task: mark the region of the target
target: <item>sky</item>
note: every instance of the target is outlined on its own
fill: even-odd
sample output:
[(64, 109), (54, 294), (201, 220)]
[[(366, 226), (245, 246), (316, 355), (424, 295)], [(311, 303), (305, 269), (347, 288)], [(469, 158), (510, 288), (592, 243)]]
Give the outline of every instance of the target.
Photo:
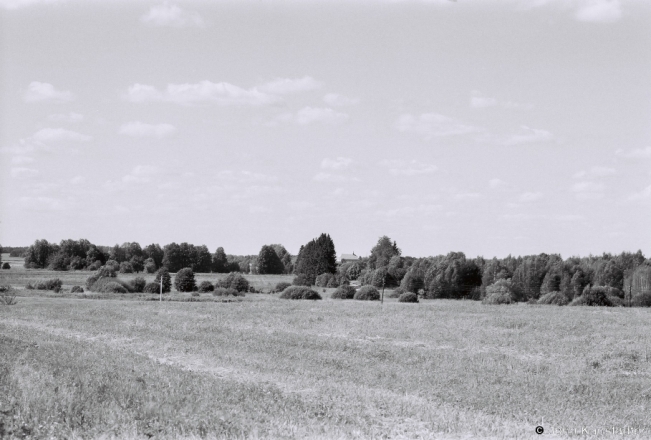
[(651, 256), (651, 2), (641, 0), (471, 0), (250, 1), (0, 0), (0, 244), (23, 247), (37, 240), (87, 239), (96, 244), (187, 242), (240, 255), (257, 253), (264, 244), (281, 243), (294, 255), (300, 246), (326, 232), (333, 238), (337, 253), (368, 255), (380, 236), (389, 235), (408, 256), (422, 257), (460, 251), (471, 257), (560, 253), (563, 257), (640, 250)]

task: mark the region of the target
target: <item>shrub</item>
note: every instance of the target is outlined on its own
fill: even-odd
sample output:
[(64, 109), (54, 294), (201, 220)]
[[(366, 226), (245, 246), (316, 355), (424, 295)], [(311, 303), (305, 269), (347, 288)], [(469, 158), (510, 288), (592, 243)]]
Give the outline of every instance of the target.
[(52, 279), (46, 280), (38, 282), (34, 287), (33, 285), (33, 287), (38, 290), (51, 290), (55, 291), (56, 290), (60, 291), (60, 290), (62, 286), (62, 282), (59, 278), (56, 278)]
[(144, 262), (144, 269), (146, 273), (150, 273), (151, 274), (156, 272), (157, 268), (155, 263), (153, 259), (151, 258), (147, 258)]
[(121, 262), (119, 266), (119, 273), (133, 273), (134, 271), (134, 269), (131, 263), (127, 262)]
[(355, 288), (349, 285), (343, 285), (339, 287), (331, 294), (331, 298), (336, 299), (353, 299), (354, 295), (356, 291)]
[(249, 283), (243, 275), (239, 273), (235, 272), (230, 272), (227, 277), (217, 282), (217, 286), (224, 288), (231, 288), (236, 290), (239, 292), (245, 292), (249, 291)]
[(0, 285), (0, 305), (4, 305), (8, 306), (16, 304), (16, 297), (14, 289), (9, 285)]
[(11, 269), (11, 267), (9, 263), (8, 262), (4, 262), (2, 265), (2, 269)]
[(636, 307), (651, 307), (651, 292), (641, 292), (643, 293), (639, 293), (632, 298), (631, 304)]
[(624, 299), (621, 298), (617, 296), (608, 296), (608, 298), (614, 307), (622, 307), (626, 305)]
[(582, 295), (574, 298), (569, 304), (571, 306), (581, 306), (588, 305), (587, 302), (587, 298)]
[(514, 302), (514, 299), (512, 293), (505, 291), (499, 291), (488, 294), (482, 301), (483, 304), (495, 305), (504, 304), (510, 304)]
[(160, 294), (160, 284), (155, 282), (151, 282), (146, 284), (143, 290), (144, 293)]
[(162, 267), (157, 270), (154, 281), (158, 284), (161, 282), (161, 278), (162, 276), (163, 293), (169, 293), (171, 290), (171, 277), (169, 271), (166, 267)]
[(102, 262), (100, 260), (96, 260), (88, 266), (87, 267), (88, 270), (93, 271), (99, 270), (102, 266)]
[(137, 293), (141, 293), (143, 292), (146, 285), (147, 284), (145, 279), (141, 277), (136, 277), (132, 282), (133, 291)]
[(387, 297), (392, 298), (400, 298), (401, 296), (402, 295), (408, 292), (405, 288), (401, 287), (396, 287), (392, 292), (387, 295)]
[(312, 280), (306, 275), (304, 274), (298, 274), (294, 279), (292, 283), (292, 285), (297, 286), (302, 286), (311, 287), (313, 284)]
[(71, 293), (83, 293), (84, 291), (83, 287), (76, 285), (71, 288)]
[(182, 292), (191, 292), (195, 290), (196, 284), (194, 274), (191, 268), (187, 267), (179, 270), (175, 276), (174, 282), (174, 286), (177, 291)]
[(315, 278), (315, 285), (319, 287), (338, 287), (340, 283), (335, 275), (331, 273), (324, 273)]
[(595, 306), (611, 306), (613, 305), (609, 298), (607, 294), (608, 289), (604, 287), (594, 287), (586, 286), (581, 296), (573, 300), (570, 305), (574, 306), (578, 305)]
[(116, 278), (116, 272), (112, 266), (103, 266), (94, 274), (87, 278), (86, 282), (86, 286), (87, 290), (93, 290), (93, 286), (99, 279), (108, 278)]
[(99, 290), (96, 290), (102, 293), (127, 293), (128, 291), (123, 285), (115, 281), (110, 281), (106, 283), (99, 283), (103, 284)]
[(120, 264), (115, 260), (107, 260), (105, 264), (106, 267), (111, 267), (116, 272), (118, 272), (120, 268)]
[(228, 295), (237, 296), (245, 296), (233, 288), (215, 287), (213, 292), (213, 296), (230, 296)]
[(192, 297), (199, 297), (200, 295), (201, 294), (197, 291), (193, 291), (191, 294)]
[(418, 303), (419, 301), (418, 296), (416, 293), (410, 292), (406, 292), (399, 296), (398, 302), (413, 303)]
[(209, 281), (203, 281), (198, 287), (198, 292), (210, 292), (214, 291), (215, 288), (213, 284)]
[(569, 304), (569, 300), (566, 295), (558, 291), (553, 291), (555, 292), (550, 292), (540, 297), (537, 302), (539, 304), (548, 304), (562, 306)]
[(278, 293), (284, 291), (287, 287), (291, 286), (291, 284), (287, 282), (281, 282), (277, 283), (273, 291), (274, 293)]
[(315, 291), (307, 287), (303, 286), (290, 286), (285, 289), (280, 296), (281, 299), (290, 299), (297, 300), (301, 299), (312, 300), (322, 300), (321, 296)]
[(380, 293), (376, 288), (372, 286), (366, 285), (357, 290), (354, 295), (353, 299), (358, 300), (363, 300), (376, 301), (380, 300)]

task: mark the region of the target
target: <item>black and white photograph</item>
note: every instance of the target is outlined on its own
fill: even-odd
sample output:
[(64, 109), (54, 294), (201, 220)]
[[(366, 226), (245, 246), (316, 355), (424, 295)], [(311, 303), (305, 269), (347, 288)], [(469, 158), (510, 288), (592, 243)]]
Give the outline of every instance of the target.
[(0, 0), (0, 439), (296, 439), (651, 439), (651, 0)]

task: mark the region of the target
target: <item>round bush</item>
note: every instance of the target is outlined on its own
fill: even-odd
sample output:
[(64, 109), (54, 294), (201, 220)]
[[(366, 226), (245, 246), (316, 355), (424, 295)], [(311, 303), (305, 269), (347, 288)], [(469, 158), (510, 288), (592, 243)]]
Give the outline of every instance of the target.
[(151, 274), (156, 272), (157, 268), (155, 263), (153, 259), (149, 258), (144, 261), (144, 268), (145, 272)]
[[(112, 293), (125, 293), (133, 291), (133, 288), (131, 284), (117, 278), (107, 278), (98, 279), (92, 286), (92, 288), (86, 289), (91, 291), (98, 292), (111, 293), (112, 289), (113, 289), (112, 285), (113, 283), (117, 284), (121, 286), (121, 291)], [(108, 288), (108, 291), (106, 287), (110, 285), (112, 286)]]
[(213, 296), (244, 296), (244, 293), (241, 293), (234, 289), (233, 288), (215, 287), (213, 292)]
[(613, 305), (609, 298), (607, 294), (608, 290), (604, 287), (594, 287), (586, 286), (581, 296), (574, 299), (569, 305), (576, 306), (580, 305), (593, 306), (611, 306)]
[(608, 298), (614, 307), (621, 307), (626, 305), (626, 304), (625, 300), (617, 296), (609, 296)]
[(214, 285), (209, 281), (202, 281), (198, 287), (198, 291), (201, 292), (210, 292), (214, 291)]
[(106, 293), (126, 293), (128, 292), (126, 288), (121, 284), (117, 282), (114, 281), (110, 281), (103, 285), (99, 291), (99, 292)]
[(631, 304), (636, 307), (651, 307), (651, 292), (643, 292), (635, 295), (632, 299)]
[(2, 269), (11, 269), (10, 263), (6, 262), (2, 264)]
[(562, 306), (566, 305), (570, 302), (566, 295), (558, 291), (553, 291), (555, 292), (550, 292), (540, 297), (537, 302), (539, 304), (546, 304)]
[(161, 278), (162, 276), (163, 293), (169, 293), (171, 290), (171, 277), (169, 271), (166, 267), (162, 267), (157, 270), (154, 281), (158, 284), (161, 282)]
[(404, 294), (408, 292), (407, 290), (402, 287), (396, 287), (392, 292), (387, 295), (390, 298), (399, 298)]
[(417, 303), (419, 302), (418, 295), (412, 292), (405, 292), (398, 298), (398, 302), (411, 303)]
[(248, 281), (242, 274), (235, 272), (230, 272), (227, 277), (217, 282), (217, 286), (224, 288), (231, 288), (236, 290), (239, 292), (248, 292), (250, 287)]
[(71, 288), (71, 293), (83, 293), (84, 291), (83, 287), (76, 285)]
[(287, 287), (291, 286), (291, 284), (287, 282), (280, 282), (276, 284), (276, 285), (273, 292), (278, 293), (284, 291)]
[(378, 290), (374, 287), (369, 285), (366, 285), (357, 290), (354, 295), (353, 299), (357, 300), (380, 301), (380, 294)]
[(331, 294), (331, 298), (336, 299), (353, 299), (354, 296), (356, 291), (355, 288), (349, 285), (343, 285), (339, 287)]
[(504, 304), (510, 304), (514, 302), (512, 294), (509, 292), (493, 292), (485, 297), (482, 301), (483, 304), (495, 305)]
[(146, 285), (147, 284), (145, 279), (141, 277), (137, 277), (132, 281), (133, 291), (137, 293), (141, 293), (143, 292)]
[(107, 260), (105, 264), (106, 267), (112, 267), (115, 272), (119, 271), (120, 267), (120, 264), (115, 260)]
[(143, 290), (144, 293), (151, 293), (156, 294), (160, 293), (160, 287), (159, 283), (153, 282), (151, 282), (146, 284)]
[(187, 267), (189, 268), (184, 268), (178, 271), (175, 277), (174, 282), (174, 286), (177, 291), (182, 292), (191, 292), (195, 290), (196, 284), (194, 274), (191, 268)]
[(197, 291), (193, 291), (191, 294), (192, 297), (199, 297), (200, 295), (201, 294)]
[(134, 271), (134, 269), (131, 263), (127, 262), (121, 262), (119, 266), (119, 273), (133, 273)]
[(86, 286), (87, 290), (93, 290), (93, 286), (99, 279), (110, 278), (116, 278), (116, 272), (112, 266), (103, 266), (98, 269), (96, 273), (87, 278), (86, 282)]
[(311, 300), (322, 300), (321, 296), (316, 292), (308, 287), (302, 286), (290, 286), (285, 289), (282, 293), (279, 298), (284, 299), (289, 299), (298, 300), (302, 299)]

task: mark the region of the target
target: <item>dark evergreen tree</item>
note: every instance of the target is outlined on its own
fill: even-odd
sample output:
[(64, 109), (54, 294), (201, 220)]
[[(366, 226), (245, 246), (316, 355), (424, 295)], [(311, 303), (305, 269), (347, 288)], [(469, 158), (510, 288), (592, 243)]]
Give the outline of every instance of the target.
[(272, 246), (264, 245), (261, 249), (258, 256), (257, 263), (257, 269), (259, 274), (282, 274), (285, 268), (281, 260)]
[(220, 273), (229, 273), (229, 266), (228, 268), (229, 263), (226, 255), (224, 251), (223, 247), (218, 247), (212, 257), (212, 264), (211, 268), (213, 272)]
[(336, 273), (337, 266), (335, 249), (334, 244), (330, 236), (324, 233), (320, 235), (317, 239), (313, 240), (301, 247), (295, 268), (295, 274), (304, 275), (312, 285), (317, 276), (323, 273)]

